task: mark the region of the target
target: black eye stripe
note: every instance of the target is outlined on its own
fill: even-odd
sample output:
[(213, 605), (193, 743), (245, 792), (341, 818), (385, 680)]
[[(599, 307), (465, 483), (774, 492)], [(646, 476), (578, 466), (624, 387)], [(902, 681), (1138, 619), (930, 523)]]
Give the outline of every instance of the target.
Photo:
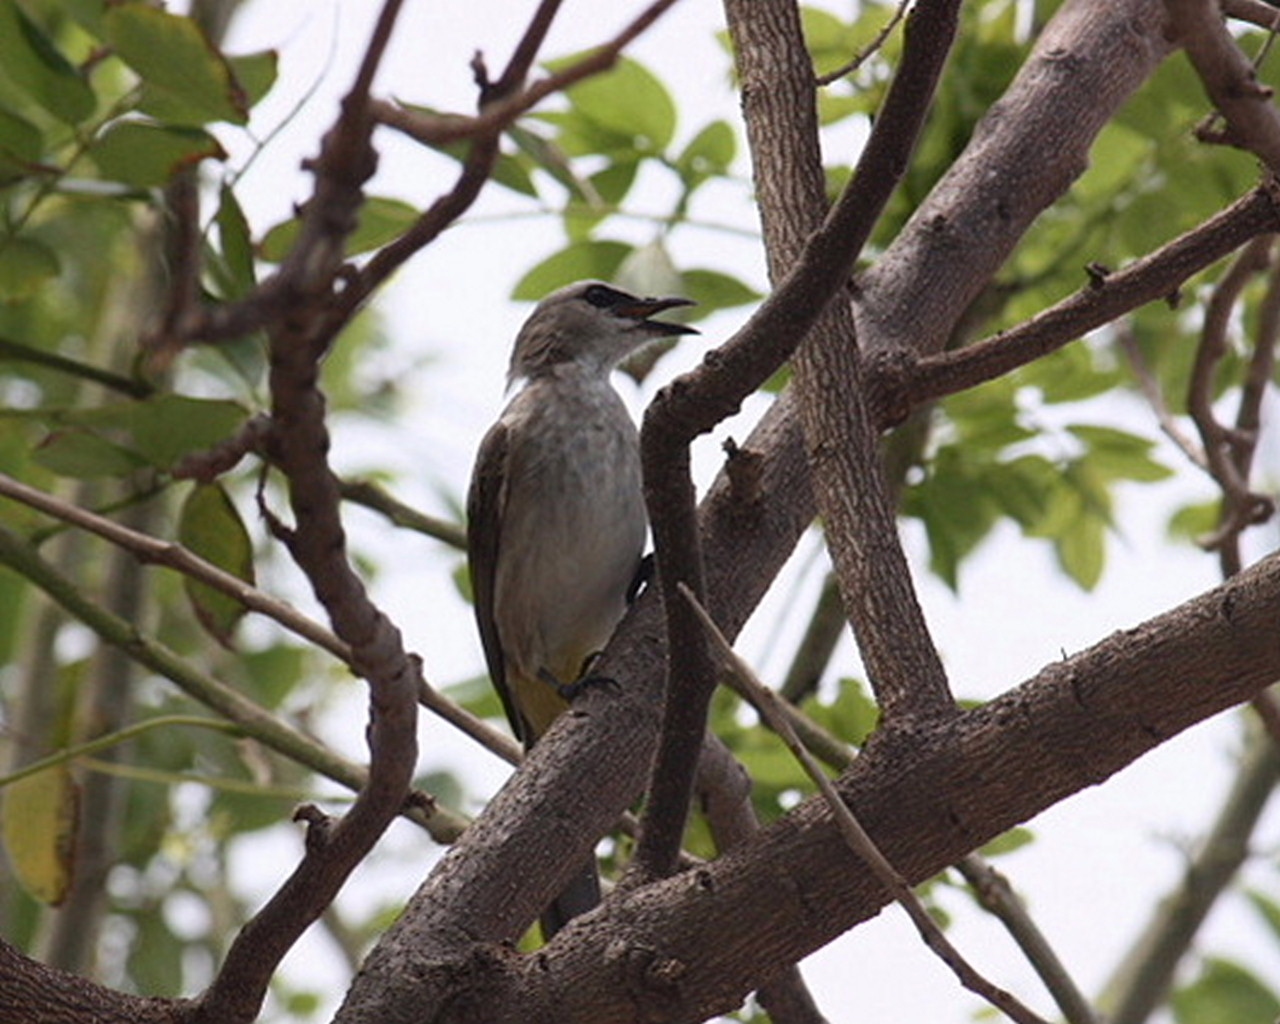
[(590, 304), (598, 308), (609, 308), (624, 302), (631, 301), (632, 297), (620, 291), (604, 285), (591, 285), (583, 294), (583, 298)]

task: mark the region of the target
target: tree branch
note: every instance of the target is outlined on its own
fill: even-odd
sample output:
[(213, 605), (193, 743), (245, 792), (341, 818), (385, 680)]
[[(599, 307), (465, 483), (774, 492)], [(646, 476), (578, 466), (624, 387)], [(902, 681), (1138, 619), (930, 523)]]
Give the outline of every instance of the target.
[(315, 921), (404, 804), (416, 761), (416, 671), (397, 630), (370, 599), (347, 559), (337, 483), (328, 465), (324, 399), (318, 387), (319, 363), (335, 327), (328, 315), (343, 263), (345, 238), (355, 227), (363, 186), (377, 163), (370, 142), (374, 122), (368, 108), (368, 93), (400, 8), (400, 0), (385, 1), (356, 79), (314, 165), (315, 191), (304, 215), (298, 241), (278, 272), (287, 312), (279, 322), (269, 325), (272, 430), (267, 447), (286, 478), (297, 525), (288, 538), (288, 549), (305, 574), (339, 638), (350, 646), (353, 664), (370, 686), (370, 722), (367, 733), (371, 754), (368, 778), (347, 814), (334, 823), (312, 819), (305, 857), (279, 890), (237, 935), (217, 976), (200, 1001), (199, 1020), (220, 1023), (253, 1020), (278, 963), (304, 929)]
[[(546, 98), (613, 67), (625, 49), (667, 11), (677, 0), (656, 0), (611, 40), (599, 46), (581, 60), (518, 91), (524, 79), (504, 74), (503, 80), (508, 88), (475, 117), (423, 114), (385, 103), (375, 103), (374, 112), (382, 122), (429, 146), (441, 146), (466, 140), (495, 137), (516, 120)], [(516, 49), (526, 71), (536, 53), (523, 46)]]
[[(1258, 81), (1256, 69), (1227, 30), (1219, 4), (1214, 0), (1165, 0), (1173, 36), (1186, 52), (1212, 101), (1227, 122), (1228, 131), (1215, 140), (1250, 150), (1262, 160), (1273, 174), (1280, 174), (1280, 113), (1272, 103), (1272, 90)], [(1200, 137), (1206, 139), (1207, 133), (1201, 130)]]
[[(1274, 628), (1274, 610), (1280, 598), (1280, 556), (1273, 556), (1199, 597), (1042, 670), (1036, 677), (988, 703), (912, 736), (882, 731), (839, 780), (837, 791), (910, 884), (921, 882), (981, 845), (1066, 797), (1101, 782), (1138, 757), (1195, 723), (1248, 699), (1280, 676), (1280, 636)], [(793, 962), (879, 911), (888, 895), (870, 870), (850, 870), (847, 849), (823, 800), (810, 799), (740, 847), (703, 867), (612, 898), (532, 959), (494, 954), (465, 961), (474, 971), (458, 983), (458, 960), (402, 951), (401, 970), (414, 974), (414, 984), (386, 992), (385, 1016), (338, 1016), (342, 1023), (395, 1019), (393, 1007), (438, 1008), (440, 1021), (608, 1023), (638, 1019), (695, 1020), (736, 1007), (766, 965)]]
[(758, 679), (748, 663), (738, 655), (690, 590), (682, 585), (680, 591), (711, 639), (733, 689), (756, 709), (772, 731), (780, 737), (819, 791), (849, 848), (859, 857), (905, 911), (917, 928), (925, 944), (951, 969), (963, 986), (978, 994), (1019, 1024), (1046, 1024), (1042, 1019), (1010, 994), (984, 978), (946, 937), (927, 909), (843, 801), (817, 761), (808, 751), (791, 725), (791, 714), (784, 702)]
[[(161, 565), (208, 586), (240, 602), (243, 606), (268, 618), (356, 670), (350, 646), (314, 620), (300, 613), (297, 609), (236, 576), (203, 559), (176, 542), (162, 540), (127, 527), (0, 473), (0, 494), (101, 537), (133, 555), (142, 563)], [(509, 763), (518, 764), (523, 757), (519, 747), (508, 735), (498, 730), (434, 689), (422, 675), (420, 665), (416, 665), (418, 702)], [(378, 501), (393, 501), (388, 495)]]
[(857, 317), (860, 342), (867, 353), (894, 348), (923, 355), (943, 350), (958, 321), (1042, 211), (1064, 193), (1087, 166), (1093, 140), (1122, 104), (1172, 49), (1164, 35), (1165, 17), (1161, 0), (1075, 0), (1062, 6), (1040, 35), (1031, 54), (1007, 90), (976, 127), (965, 150), (935, 186), (879, 260), (858, 278)]
[(1032, 362), (1143, 304), (1175, 296), (1184, 281), (1259, 236), (1280, 230), (1280, 208), (1274, 186), (1268, 185), (1254, 190), (1207, 221), (1120, 270), (1105, 275), (1022, 324), (959, 350), (927, 356), (905, 370), (890, 361), (880, 364), (881, 409), (890, 422), (899, 421), (910, 407), (976, 386)]
[[(341, 757), (216, 678), (197, 669), (171, 649), (139, 632), (135, 625), (100, 608), (75, 585), (12, 532), (0, 526), (0, 564), (9, 566), (43, 591), (108, 644), (120, 649), (135, 661), (175, 684), (187, 697), (212, 710), (268, 748), (352, 791), (359, 791), (368, 779), (365, 769)], [(467, 825), (466, 819), (441, 807), (425, 792), (406, 802), (402, 813), (426, 829), (440, 843), (452, 842)]]

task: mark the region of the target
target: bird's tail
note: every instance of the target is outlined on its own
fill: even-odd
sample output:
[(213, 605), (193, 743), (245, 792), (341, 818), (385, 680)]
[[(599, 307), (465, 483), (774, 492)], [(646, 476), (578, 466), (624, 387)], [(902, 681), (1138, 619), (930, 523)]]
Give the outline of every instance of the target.
[(593, 854), (589, 863), (581, 869), (541, 915), (540, 922), (544, 941), (548, 941), (573, 918), (594, 908), (600, 901), (600, 883), (597, 865)]

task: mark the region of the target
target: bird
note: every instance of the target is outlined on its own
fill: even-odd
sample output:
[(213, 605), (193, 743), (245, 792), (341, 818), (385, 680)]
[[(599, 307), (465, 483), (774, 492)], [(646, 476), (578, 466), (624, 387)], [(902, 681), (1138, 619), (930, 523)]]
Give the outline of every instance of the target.
[[(467, 500), (467, 549), (475, 615), (489, 673), (515, 734), (527, 751), (543, 736), (580, 686), (590, 681), (589, 668), (624, 614), (641, 572), (647, 527), (637, 428), (609, 377), (620, 361), (650, 341), (698, 332), (687, 325), (650, 318), (667, 310), (693, 304), (689, 299), (638, 297), (599, 280), (571, 284), (543, 298), (516, 335), (506, 385), (524, 382), (480, 442)], [(540, 916), (544, 939), (599, 902), (598, 874), (594, 857)]]

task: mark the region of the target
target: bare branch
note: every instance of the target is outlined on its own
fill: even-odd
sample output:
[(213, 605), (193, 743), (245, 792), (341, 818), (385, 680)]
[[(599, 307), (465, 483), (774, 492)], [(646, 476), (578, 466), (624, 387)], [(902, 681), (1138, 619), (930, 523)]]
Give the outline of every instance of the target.
[[(140, 562), (167, 567), (235, 599), (249, 609), (275, 621), (283, 627), (356, 669), (349, 645), (292, 606), (202, 558), (180, 544), (136, 531), (0, 473), (0, 494), (99, 536), (134, 555)], [(508, 736), (444, 696), (421, 676), (421, 666), (415, 661), (418, 672), (417, 686), (418, 702), (509, 763), (516, 764), (523, 758), (518, 745)]]
[(863, 860), (912, 920), (926, 945), (954, 972), (963, 986), (978, 994), (1020, 1024), (1046, 1024), (1043, 1020), (1009, 993), (991, 983), (975, 970), (947, 938), (902, 876), (883, 854), (843, 800), (816, 760), (811, 756), (791, 726), (791, 717), (783, 701), (758, 679), (748, 663), (737, 654), (689, 588), (681, 583), (679, 591), (711, 639), (726, 673), (724, 677), (736, 692), (751, 704), (783, 741), (817, 787), (849, 848)]
[[(534, 83), (521, 91), (511, 91), (495, 97), (475, 118), (456, 115), (424, 115), (385, 103), (375, 104), (374, 109), (380, 120), (426, 145), (440, 146), (469, 139), (477, 140), (497, 136), (504, 129), (547, 97), (562, 91), (587, 78), (608, 70), (615, 65), (625, 48), (664, 14), (677, 0), (656, 0), (611, 40), (601, 45), (579, 61)], [(501, 80), (511, 90), (517, 89), (523, 80), (504, 74)], [(531, 65), (533, 54), (516, 50), (526, 70)]]
[[(9, 530), (0, 527), (0, 562), (24, 576), (107, 643), (126, 652), (132, 659), (174, 683), (187, 696), (223, 717), (265, 746), (350, 790), (359, 791), (367, 781), (366, 770), (338, 755), (229, 686), (197, 668), (160, 643), (140, 633), (133, 624), (104, 610), (84, 595), (82, 591)], [(451, 842), (467, 826), (465, 819), (436, 805), (427, 793), (408, 800), (401, 812), (429, 831), (439, 842)]]
[[(1273, 237), (1264, 237), (1256, 240), (1244, 251), (1219, 283), (1209, 302), (1188, 389), (1187, 407), (1200, 435), (1209, 472), (1223, 493), (1224, 508), (1219, 527), (1212, 536), (1201, 542), (1206, 548), (1222, 552), (1228, 576), (1240, 567), (1234, 539), (1249, 525), (1266, 521), (1274, 511), (1274, 503), (1268, 497), (1251, 492), (1248, 486), (1248, 469), (1252, 459), (1253, 439), (1223, 426), (1218, 420), (1213, 404), (1218, 367), (1228, 350), (1227, 333), (1232, 312), (1249, 280), (1270, 266)], [(1274, 349), (1277, 326), (1277, 288), (1274, 277), (1268, 306), (1273, 308), (1263, 316), (1263, 326), (1270, 335), (1266, 342), (1268, 349)]]
[(899, 420), (910, 406), (941, 397), (996, 378), (1051, 352), (1143, 304), (1176, 295), (1179, 288), (1188, 278), (1260, 235), (1280, 230), (1280, 212), (1272, 185), (1254, 190), (1214, 217), (1119, 271), (1112, 272), (1016, 327), (959, 350), (927, 357), (906, 371), (905, 400), (893, 397), (892, 375), (902, 371), (888, 363), (881, 404), (890, 423)]
[(350, 647), (353, 664), (370, 686), (370, 722), (367, 733), (371, 754), (368, 781), (347, 813), (335, 823), (312, 819), (305, 857), (279, 890), (236, 936), (221, 970), (200, 1001), (200, 1015), (205, 1021), (234, 1022), (254, 1019), (276, 966), (304, 929), (315, 921), (403, 805), (417, 758), (416, 730), (417, 668), (404, 649), (399, 633), (371, 600), (347, 559), (337, 483), (328, 465), (324, 399), (318, 387), (318, 365), (336, 327), (328, 314), (335, 284), (341, 277), (346, 236), (354, 229), (364, 184), (377, 163), (369, 140), (374, 123), (368, 108), (368, 90), (392, 30), (401, 0), (386, 0), (356, 79), (312, 167), (316, 177), (314, 194), (304, 213), (298, 241), (278, 272), (288, 314), (269, 326), (272, 433), (267, 443), (273, 461), (284, 473), (297, 523), (288, 547), (327, 613), (337, 636)]
[(1272, 90), (1258, 81), (1256, 69), (1227, 30), (1217, 0), (1164, 0), (1174, 35), (1185, 50), (1214, 104), (1226, 120), (1229, 130), (1218, 140), (1250, 150), (1264, 162), (1273, 174), (1280, 173), (1280, 113), (1272, 103)]
[(1222, 11), (1228, 17), (1252, 23), (1266, 29), (1275, 30), (1280, 24), (1280, 10), (1263, 0), (1221, 0)]
[(1069, 1024), (1099, 1024), (1099, 1017), (1082, 993), (1032, 918), (1004, 875), (978, 854), (970, 854), (960, 860), (955, 866), (971, 887), (980, 905), (1003, 924), (1046, 986)]
[(1145, 358), (1133, 332), (1121, 327), (1119, 340), (1122, 350), (1128, 359), (1143, 394), (1155, 415), (1161, 429), (1192, 464), (1207, 472), (1208, 468), (1203, 451), (1195, 441), (1185, 433), (1169, 409), (1159, 384)]
[(815, 81), (818, 86), (827, 86), (856, 71), (874, 54), (878, 51), (904, 17), (911, 0), (900, 0), (893, 14), (869, 44), (846, 64), (826, 74), (816, 77)]

